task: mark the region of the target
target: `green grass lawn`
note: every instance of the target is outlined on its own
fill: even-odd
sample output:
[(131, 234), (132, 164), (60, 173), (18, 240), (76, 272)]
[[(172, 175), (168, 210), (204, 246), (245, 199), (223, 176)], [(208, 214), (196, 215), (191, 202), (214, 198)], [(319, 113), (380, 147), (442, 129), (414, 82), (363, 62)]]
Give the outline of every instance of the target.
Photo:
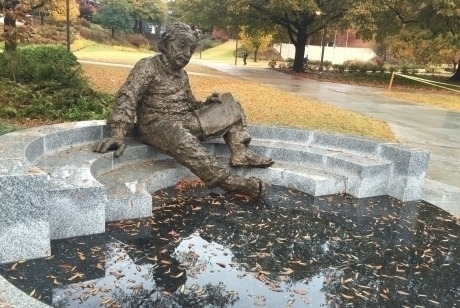
[[(221, 62), (229, 64), (235, 64), (235, 58), (233, 53), (236, 47), (236, 40), (228, 40), (228, 41), (215, 47), (206, 50), (201, 53), (201, 60), (211, 60), (217, 62)], [(260, 60), (256, 62), (252, 60), (248, 59), (247, 66), (254, 67), (267, 67), (268, 61), (264, 60)], [(237, 64), (239, 65), (243, 65), (243, 59), (238, 57)], [(199, 59), (200, 57), (199, 53), (195, 53), (193, 57), (195, 59)], [(241, 44), (238, 45), (241, 47)]]
[(134, 51), (129, 48), (118, 47), (114, 48), (109, 46), (93, 45), (95, 46), (90, 46), (75, 52), (74, 53), (77, 58), (81, 60), (97, 61), (102, 62), (114, 63), (127, 64), (135, 64), (139, 60), (143, 58), (153, 56), (154, 54), (153, 52), (141, 51)]

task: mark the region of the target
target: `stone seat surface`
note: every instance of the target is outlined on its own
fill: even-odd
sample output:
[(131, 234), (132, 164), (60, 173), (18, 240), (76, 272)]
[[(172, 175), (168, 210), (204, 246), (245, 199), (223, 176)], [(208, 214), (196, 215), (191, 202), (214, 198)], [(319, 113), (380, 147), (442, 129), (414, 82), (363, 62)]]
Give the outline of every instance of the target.
[[(127, 148), (121, 157), (115, 158), (112, 152), (101, 154), (92, 152), (91, 147), (94, 142), (108, 136), (108, 131), (104, 121), (86, 121), (88, 122), (65, 123), (23, 130), (0, 136), (0, 229), (0, 262), (49, 256), (49, 240), (104, 232), (105, 221), (150, 216), (151, 192), (174, 184), (182, 178), (194, 176), (186, 168), (166, 161), (172, 159), (152, 147), (139, 143), (133, 131), (127, 140)], [(421, 200), (429, 156), (429, 152), (391, 143), (387, 143), (316, 131), (264, 126), (248, 126), (253, 139), (251, 149), (260, 154), (272, 157), (277, 163), (269, 169), (238, 168), (233, 171), (248, 176), (258, 176), (270, 183), (295, 188), (316, 196), (345, 192), (360, 198), (387, 194), (403, 201)], [(203, 143), (211, 153), (228, 161), (229, 150), (220, 138)], [(112, 173), (121, 168), (132, 168), (137, 178), (102, 181), (105, 174)], [(143, 167), (154, 161), (156, 170)], [(16, 243), (6, 246), (2, 243)]]

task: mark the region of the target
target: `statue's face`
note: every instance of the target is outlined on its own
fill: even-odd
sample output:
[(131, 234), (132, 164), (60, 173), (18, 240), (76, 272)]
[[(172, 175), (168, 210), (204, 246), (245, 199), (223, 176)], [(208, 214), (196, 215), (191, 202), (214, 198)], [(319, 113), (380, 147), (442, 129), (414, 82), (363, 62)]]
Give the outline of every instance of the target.
[(167, 52), (165, 55), (172, 66), (176, 69), (180, 69), (184, 67), (188, 64), (193, 53), (196, 47), (196, 38), (191, 34), (184, 33), (179, 35), (173, 40), (169, 42), (167, 46)]

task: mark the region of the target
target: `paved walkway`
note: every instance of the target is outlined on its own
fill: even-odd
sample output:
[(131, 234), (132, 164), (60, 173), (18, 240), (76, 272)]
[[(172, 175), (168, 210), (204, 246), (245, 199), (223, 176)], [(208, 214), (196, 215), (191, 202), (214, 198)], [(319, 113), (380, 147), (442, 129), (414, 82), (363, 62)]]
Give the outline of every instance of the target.
[(400, 141), (409, 145), (429, 150), (431, 154), (430, 164), (427, 178), (439, 182), (460, 188), (460, 113), (438, 108), (423, 106), (378, 95), (376, 92), (383, 91), (381, 88), (377, 88), (322, 82), (281, 73), (274, 70), (231, 65), (207, 61), (193, 60), (194, 63), (205, 65), (237, 77), (257, 82), (305, 97), (315, 99), (331, 105), (370, 116), (387, 122)]

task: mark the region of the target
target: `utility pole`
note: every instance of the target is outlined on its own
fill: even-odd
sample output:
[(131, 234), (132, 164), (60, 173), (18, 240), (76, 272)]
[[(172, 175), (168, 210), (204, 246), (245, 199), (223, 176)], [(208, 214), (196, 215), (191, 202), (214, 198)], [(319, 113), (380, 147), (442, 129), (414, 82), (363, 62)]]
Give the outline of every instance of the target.
[(320, 73), (324, 72), (323, 71), (323, 64), (325, 48), (326, 42), (325, 43), (326, 37), (326, 31), (328, 22), (327, 15), (327, 14), (320, 11), (316, 11), (316, 14), (319, 15), (325, 16), (325, 22), (322, 40), (322, 49), (321, 56), (320, 69)]
[(69, 0), (66, 0), (66, 26), (67, 44), (67, 49), (70, 53), (70, 9)]

